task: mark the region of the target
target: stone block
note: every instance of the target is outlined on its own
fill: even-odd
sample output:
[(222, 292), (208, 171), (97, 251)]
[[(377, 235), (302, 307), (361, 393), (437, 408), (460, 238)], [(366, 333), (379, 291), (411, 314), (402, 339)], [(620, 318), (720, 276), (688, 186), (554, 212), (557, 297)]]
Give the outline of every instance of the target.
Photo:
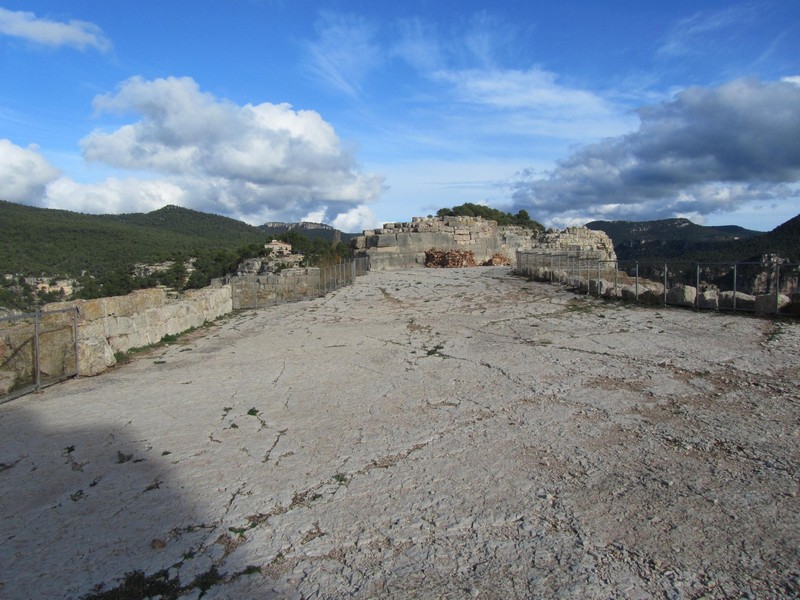
[(778, 313), (792, 301), (788, 296), (781, 294), (778, 295), (777, 300), (775, 294), (764, 294), (755, 297), (755, 311), (760, 314), (774, 314)]
[(17, 374), (13, 371), (0, 371), (0, 396), (8, 394), (17, 382)]
[(645, 287), (640, 285), (640, 290), (639, 301), (645, 304), (658, 305), (664, 303), (664, 295), (665, 289), (663, 284), (652, 282), (648, 282)]
[(377, 236), (377, 241), (376, 246), (379, 248), (392, 247), (397, 246), (397, 239), (396, 234), (393, 233), (389, 234), (382, 234)]
[(637, 290), (635, 285), (623, 285), (620, 289), (620, 295), (623, 300), (630, 302), (635, 302), (638, 300), (637, 295)]
[(396, 238), (397, 242), (397, 246), (405, 247), (413, 245), (413, 235), (409, 233), (398, 233)]
[(698, 298), (698, 307), (702, 309), (706, 309), (717, 310), (719, 307), (719, 293), (715, 290), (707, 290), (702, 292)]
[(39, 358), (40, 370), (43, 377), (58, 377), (64, 374), (68, 368), (74, 368), (75, 342), (74, 344), (72, 326), (42, 332), (40, 336), (39, 351)]
[[(735, 308), (738, 310), (755, 310), (755, 297), (741, 292), (735, 292)], [(723, 309), (734, 309), (734, 291), (725, 291), (720, 293), (719, 298), (719, 307)]]
[(694, 286), (677, 285), (670, 288), (667, 293), (667, 303), (671, 305), (690, 307), (694, 307), (697, 296), (697, 290)]
[(116, 359), (113, 351), (105, 338), (93, 338), (80, 340), (78, 348), (78, 354), (79, 376), (92, 376), (97, 375), (105, 371), (111, 366), (116, 365)]

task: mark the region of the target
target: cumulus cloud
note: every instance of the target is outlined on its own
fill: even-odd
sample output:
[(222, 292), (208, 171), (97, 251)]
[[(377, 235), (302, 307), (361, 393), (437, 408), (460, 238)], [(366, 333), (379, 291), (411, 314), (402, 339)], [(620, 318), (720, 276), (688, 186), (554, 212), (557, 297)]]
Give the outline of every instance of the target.
[(659, 218), (690, 214), (697, 216), (735, 209), (750, 201), (783, 199), (797, 196), (800, 177), (800, 88), (789, 82), (763, 82), (743, 78), (715, 88), (692, 87), (678, 94), (675, 100), (639, 109), (640, 125), (637, 131), (580, 148), (547, 173), (523, 172), (514, 186), (513, 197), (516, 205), (531, 210), (539, 218), (559, 223), (566, 220)]
[[(332, 126), (314, 111), (293, 109), (289, 104), (238, 105), (203, 92), (192, 78), (171, 78), (148, 81), (133, 77), (123, 83), (115, 93), (97, 97), (94, 103), (96, 111), (138, 115), (140, 119), (111, 131), (96, 130), (81, 141), (86, 160), (103, 162), (114, 167), (154, 172), (166, 178), (165, 182), (182, 190), (183, 204), (201, 210), (223, 214), (256, 223), (268, 220), (295, 220), (324, 206), (326, 219), (331, 220), (357, 206), (376, 199), (382, 190), (383, 180), (380, 176), (361, 174), (352, 153), (343, 147)], [(142, 193), (138, 187), (133, 196)]]
[(0, 199), (12, 202), (43, 206), (46, 193), (47, 185), (59, 177), (61, 173), (37, 152), (37, 147), (32, 145), (27, 148), (23, 148), (14, 144), (9, 139), (0, 139)]
[(144, 180), (132, 178), (123, 179), (112, 177), (100, 182), (91, 184), (79, 183), (65, 177), (53, 181), (46, 187), (47, 207), (87, 213), (114, 214), (125, 212), (148, 212), (169, 205), (187, 205), (186, 192), (179, 186), (166, 181), (156, 180)]
[(104, 52), (111, 48), (111, 43), (97, 25), (89, 22), (74, 20), (62, 22), (39, 18), (33, 12), (11, 11), (0, 7), (0, 34), (24, 39), (39, 44), (56, 47), (61, 46), (69, 46), (82, 50), (91, 48)]
[(351, 209), (345, 213), (340, 214), (330, 223), (336, 228), (345, 232), (360, 232), (367, 229), (372, 229), (377, 227), (379, 222), (371, 208), (365, 205), (361, 205)]

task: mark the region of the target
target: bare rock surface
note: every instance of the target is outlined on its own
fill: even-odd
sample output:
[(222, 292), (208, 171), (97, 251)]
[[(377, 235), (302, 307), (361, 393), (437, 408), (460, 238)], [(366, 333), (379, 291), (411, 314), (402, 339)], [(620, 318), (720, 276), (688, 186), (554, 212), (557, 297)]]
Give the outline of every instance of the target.
[(796, 597), (800, 594), (800, 506), (797, 469), (800, 462), (800, 326), (794, 322), (606, 303), (512, 276), (506, 267), (373, 272), (328, 297), (239, 314), (196, 336), (94, 378), (74, 380), (0, 406), (0, 598), (339, 598), (480, 597), (667, 598)]

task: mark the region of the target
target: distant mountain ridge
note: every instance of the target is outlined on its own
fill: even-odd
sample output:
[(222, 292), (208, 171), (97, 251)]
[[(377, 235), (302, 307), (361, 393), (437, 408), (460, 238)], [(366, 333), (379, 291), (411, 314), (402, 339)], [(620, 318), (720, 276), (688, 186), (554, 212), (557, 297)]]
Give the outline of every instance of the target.
[(769, 232), (759, 232), (732, 225), (726, 226), (701, 226), (683, 218), (636, 222), (632, 221), (593, 221), (586, 224), (586, 228), (604, 231), (613, 241), (619, 260), (640, 260), (739, 261), (747, 261), (760, 258), (762, 254), (778, 254), (794, 262), (800, 262), (800, 214)]
[(763, 232), (746, 229), (735, 225), (721, 226), (704, 226), (696, 224), (685, 218), (668, 219), (636, 222), (632, 221), (593, 221), (586, 224), (586, 228), (605, 231), (615, 243), (621, 243), (631, 240), (652, 241), (690, 240), (694, 242), (742, 239), (764, 234)]
[(257, 227), (264, 229), (271, 229), (284, 228), (288, 230), (299, 229), (315, 230), (319, 229), (335, 231), (335, 228), (329, 225), (315, 222), (301, 221), (303, 222), (267, 222)]
[(321, 238), (329, 241), (333, 241), (338, 238), (339, 241), (346, 242), (359, 234), (345, 233), (327, 224), (303, 221), (304, 222), (269, 222), (256, 227), (268, 235), (279, 235), (292, 231), (297, 231), (311, 239)]
[[(234, 250), (253, 244), (263, 244), (272, 233), (279, 234), (285, 231), (270, 231), (230, 218), (172, 205), (147, 213), (134, 213), (97, 215), (29, 206), (0, 200), (0, 274), (47, 275), (79, 276), (84, 270), (96, 276), (137, 263), (158, 262), (178, 256), (190, 257), (207, 251)], [(312, 228), (304, 227), (303, 232), (319, 231), (333, 239), (336, 230), (326, 225), (313, 224)]]

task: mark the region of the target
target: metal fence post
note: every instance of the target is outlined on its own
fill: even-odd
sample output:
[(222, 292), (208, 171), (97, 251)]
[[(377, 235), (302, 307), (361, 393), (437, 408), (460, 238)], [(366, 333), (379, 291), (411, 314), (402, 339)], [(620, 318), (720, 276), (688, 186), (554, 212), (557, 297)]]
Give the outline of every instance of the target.
[(638, 261), (636, 261), (635, 266), (635, 300), (638, 304), (639, 288), (639, 266)]
[(601, 264), (600, 260), (598, 260), (597, 267), (597, 284), (596, 293), (597, 297), (600, 297), (600, 284), (601, 268)]
[(39, 391), (41, 384), (40, 360), (39, 337), (40, 333), (39, 318), (40, 313), (37, 311), (34, 315), (34, 365), (33, 365), (35, 373), (35, 389)]
[(78, 321), (79, 311), (77, 306), (75, 305), (73, 315), (73, 336), (75, 356), (76, 363), (75, 368), (75, 374), (77, 378), (80, 375), (79, 360), (78, 328)]
[(737, 306), (737, 264), (733, 264), (733, 311), (736, 312)]
[(775, 315), (779, 314), (780, 310), (780, 264), (776, 263), (775, 282)]
[(696, 265), (696, 285), (695, 308), (699, 310), (700, 287), (700, 276), (701, 270), (699, 261)]
[(664, 265), (664, 306), (667, 306), (667, 299), (668, 279), (668, 266), (666, 262)]

